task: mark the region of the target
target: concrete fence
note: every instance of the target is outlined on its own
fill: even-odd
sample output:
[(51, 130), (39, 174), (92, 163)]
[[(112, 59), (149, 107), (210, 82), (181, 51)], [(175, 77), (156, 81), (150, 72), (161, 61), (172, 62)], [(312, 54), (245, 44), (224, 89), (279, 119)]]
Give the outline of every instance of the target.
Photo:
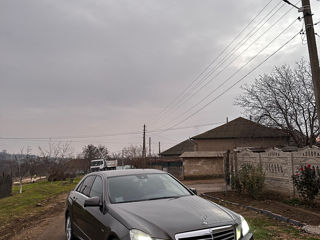
[(11, 195), (12, 191), (12, 179), (11, 175), (9, 175), (4, 173), (3, 172), (1, 176), (0, 174), (0, 198), (3, 198)]
[(265, 189), (273, 191), (292, 196), (295, 196), (296, 194), (292, 179), (292, 175), (296, 173), (301, 166), (311, 165), (311, 167), (320, 168), (320, 148), (314, 146), (311, 148), (307, 147), (295, 152), (284, 152), (280, 150), (274, 149), (270, 149), (264, 152), (257, 153), (246, 149), (240, 152), (233, 152), (230, 159), (233, 171), (237, 172), (241, 167), (241, 165), (246, 164), (258, 165), (260, 162), (265, 172)]

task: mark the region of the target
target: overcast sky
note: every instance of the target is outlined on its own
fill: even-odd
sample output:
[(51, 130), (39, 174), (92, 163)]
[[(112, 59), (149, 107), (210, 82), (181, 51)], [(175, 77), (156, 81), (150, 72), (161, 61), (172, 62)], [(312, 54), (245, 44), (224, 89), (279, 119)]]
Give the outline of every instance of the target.
[[(270, 0), (231, 0), (227, 1), (209, 0), (68, 0), (1, 0), (0, 8), (0, 138), (28, 138), (26, 139), (0, 139), (0, 150), (17, 152), (22, 148), (31, 147), (34, 153), (38, 153), (38, 146), (47, 146), (49, 137), (53, 141), (71, 141), (74, 153), (79, 153), (85, 144), (104, 144), (112, 151), (118, 151), (131, 144), (138, 145), (142, 144), (142, 129), (145, 122), (148, 131), (170, 128), (168, 131), (146, 133), (152, 138), (152, 151), (157, 152), (159, 140), (163, 150), (181, 141), (225, 122), (227, 116), (230, 120), (246, 114), (233, 104), (235, 98), (241, 93), (240, 84), (249, 83), (262, 73), (270, 73), (275, 65), (287, 64), (291, 65), (302, 57), (308, 59), (307, 48), (303, 36), (298, 36), (285, 46), (282, 50), (228, 91), (201, 111), (186, 119), (248, 73), (300, 30), (304, 23), (297, 21), (257, 57), (252, 58), (300, 15), (296, 10), (278, 0), (273, 0), (236, 40), (239, 41), (246, 36), (250, 37), (246, 43), (208, 79), (212, 81), (192, 97), (189, 89), (181, 105), (176, 105), (174, 100), (184, 91), (195, 78), (237, 35), (257, 14)], [(320, 1), (311, 0), (315, 22), (320, 20)], [(249, 33), (267, 16), (269, 11), (270, 18), (255, 35)], [(201, 103), (198, 103), (220, 84), (228, 79), (225, 84)], [(242, 44), (235, 42), (225, 52), (226, 54)], [(319, 23), (315, 28), (316, 32), (320, 33)], [(250, 48), (249, 45), (261, 35), (262, 35)], [(212, 123), (210, 126), (194, 126)], [(231, 60), (243, 52), (235, 61)], [(185, 129), (175, 130), (171, 129), (180, 127)], [(196, 106), (185, 114), (191, 106)]]

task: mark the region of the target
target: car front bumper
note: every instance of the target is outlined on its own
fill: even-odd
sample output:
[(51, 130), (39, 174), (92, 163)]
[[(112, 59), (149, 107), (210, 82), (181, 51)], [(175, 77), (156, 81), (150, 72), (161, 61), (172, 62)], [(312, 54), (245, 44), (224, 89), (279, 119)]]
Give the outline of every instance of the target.
[(247, 235), (240, 239), (243, 240), (254, 240), (253, 235), (250, 231)]

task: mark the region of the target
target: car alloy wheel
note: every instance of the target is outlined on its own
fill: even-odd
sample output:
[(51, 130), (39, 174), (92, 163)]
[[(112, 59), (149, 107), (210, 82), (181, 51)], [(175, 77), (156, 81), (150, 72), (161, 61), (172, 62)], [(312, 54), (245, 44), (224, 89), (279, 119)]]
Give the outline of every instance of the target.
[(65, 227), (67, 240), (73, 240), (74, 238), (73, 239), (72, 228), (70, 215), (67, 215), (67, 217)]

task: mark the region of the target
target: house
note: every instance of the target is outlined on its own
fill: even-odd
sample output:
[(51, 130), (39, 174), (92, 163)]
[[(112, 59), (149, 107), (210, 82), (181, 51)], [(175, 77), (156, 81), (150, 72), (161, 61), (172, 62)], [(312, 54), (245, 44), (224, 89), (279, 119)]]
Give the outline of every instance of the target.
[(281, 130), (264, 126), (241, 117), (239, 117), (227, 123), (191, 138), (196, 146), (194, 147), (195, 151), (191, 152), (185, 151), (181, 156), (183, 163), (183, 174), (184, 178), (201, 178), (220, 177), (224, 175), (224, 159), (226, 156), (227, 151), (233, 151), (234, 149), (245, 148), (255, 149), (258, 152), (268, 148), (289, 146), (290, 138), (288, 134)]

